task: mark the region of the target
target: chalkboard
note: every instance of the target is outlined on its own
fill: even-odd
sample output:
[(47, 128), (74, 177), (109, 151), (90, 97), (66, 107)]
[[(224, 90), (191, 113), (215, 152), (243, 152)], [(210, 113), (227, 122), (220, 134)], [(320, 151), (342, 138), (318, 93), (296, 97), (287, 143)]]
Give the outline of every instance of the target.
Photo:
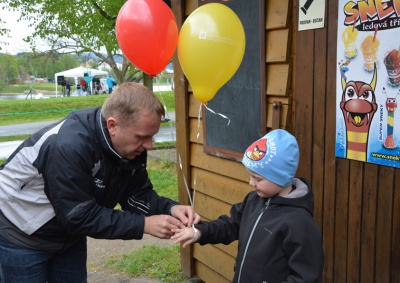
[[(222, 3), (230, 8), (237, 14), (241, 21), (244, 28), (246, 39), (246, 45), (244, 57), (238, 70), (235, 74), (217, 93), (208, 103), (207, 106), (210, 110), (203, 107), (204, 151), (211, 154), (230, 159), (241, 160), (245, 149), (254, 141), (266, 134), (266, 114), (265, 73), (265, 1), (257, 0), (208, 1), (199, 1), (199, 6), (212, 2)], [(228, 126), (228, 120), (217, 114), (222, 114), (229, 118), (230, 122)]]

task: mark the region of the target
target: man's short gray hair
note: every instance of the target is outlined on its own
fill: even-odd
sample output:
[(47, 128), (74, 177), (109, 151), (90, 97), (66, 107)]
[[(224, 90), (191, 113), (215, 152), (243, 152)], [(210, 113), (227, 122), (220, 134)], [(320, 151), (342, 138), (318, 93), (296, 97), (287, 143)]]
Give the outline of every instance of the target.
[(125, 120), (130, 123), (135, 123), (137, 113), (142, 110), (149, 110), (158, 114), (162, 117), (165, 116), (165, 108), (155, 94), (142, 84), (130, 82), (127, 82), (120, 85), (116, 90), (111, 93), (104, 103), (102, 109), (102, 117), (107, 120), (108, 118), (113, 117)]

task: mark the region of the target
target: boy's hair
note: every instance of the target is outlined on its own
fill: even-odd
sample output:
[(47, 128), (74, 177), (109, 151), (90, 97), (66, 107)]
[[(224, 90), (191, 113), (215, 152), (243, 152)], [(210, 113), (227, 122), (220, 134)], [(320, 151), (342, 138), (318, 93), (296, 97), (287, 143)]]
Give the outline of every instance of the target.
[(295, 137), (286, 131), (281, 129), (277, 129), (270, 132), (260, 139), (256, 141), (247, 148), (242, 159), (242, 163), (250, 170), (272, 182), (283, 187), (289, 186), (291, 184), (298, 167), (299, 159), (299, 149)]
[(136, 121), (137, 113), (142, 110), (148, 110), (155, 112), (161, 116), (165, 116), (165, 110), (162, 104), (155, 94), (146, 87), (141, 84), (131, 82), (127, 82), (122, 84), (113, 92), (109, 96), (104, 103), (102, 109), (102, 115), (105, 120), (111, 117), (115, 117), (126, 121), (133, 124)]

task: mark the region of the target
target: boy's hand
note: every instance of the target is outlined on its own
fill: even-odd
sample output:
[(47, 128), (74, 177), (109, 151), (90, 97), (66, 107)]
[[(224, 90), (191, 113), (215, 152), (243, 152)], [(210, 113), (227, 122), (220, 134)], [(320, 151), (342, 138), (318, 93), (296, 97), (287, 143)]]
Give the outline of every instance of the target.
[(171, 231), (175, 233), (171, 238), (174, 242), (175, 244), (177, 243), (184, 242), (183, 244), (183, 248), (184, 248), (190, 244), (195, 242), (200, 238), (201, 234), (201, 232), (193, 226), (191, 227), (187, 227), (179, 229), (172, 229)]

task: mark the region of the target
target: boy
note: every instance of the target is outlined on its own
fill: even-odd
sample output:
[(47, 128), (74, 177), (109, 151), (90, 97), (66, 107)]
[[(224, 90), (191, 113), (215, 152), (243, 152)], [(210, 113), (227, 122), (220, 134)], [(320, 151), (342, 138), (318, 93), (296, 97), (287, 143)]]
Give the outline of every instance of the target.
[(228, 244), (235, 240), (239, 241), (233, 281), (238, 283), (251, 282), (304, 282), (311, 283), (320, 281), (323, 269), (323, 251), (319, 229), (312, 217), (314, 201), (312, 192), (309, 183), (303, 178), (294, 178), (297, 169), (299, 158), (299, 151), (296, 139), (286, 131), (279, 129), (270, 132), (261, 139), (256, 141), (246, 150), (242, 162), (250, 176), (249, 184), (254, 187), (254, 191), (249, 193), (242, 202), (232, 206), (230, 216), (222, 215), (216, 220), (208, 222), (201, 222), (191, 227), (171, 230), (176, 234), (170, 238), (176, 243), (183, 242), (183, 247), (195, 242), (204, 245), (208, 243), (215, 244), (219, 243)]

